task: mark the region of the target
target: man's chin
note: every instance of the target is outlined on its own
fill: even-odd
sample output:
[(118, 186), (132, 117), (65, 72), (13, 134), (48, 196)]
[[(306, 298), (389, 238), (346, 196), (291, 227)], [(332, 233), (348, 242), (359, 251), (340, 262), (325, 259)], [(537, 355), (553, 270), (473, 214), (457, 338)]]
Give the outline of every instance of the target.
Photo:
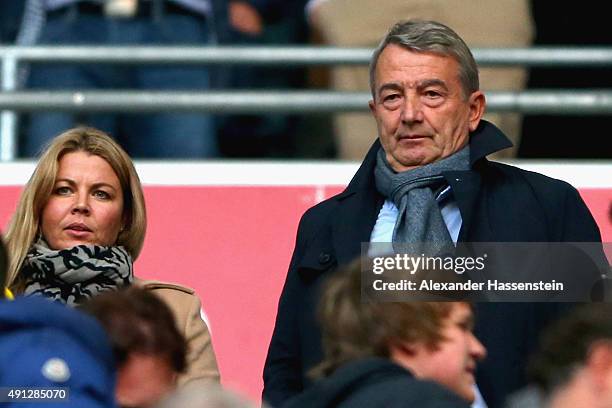
[(396, 171), (405, 171), (409, 170), (429, 164), (437, 160), (431, 154), (431, 152), (423, 151), (420, 150), (412, 151), (408, 154), (396, 156), (394, 162), (390, 162), (392, 168)]
[(470, 387), (470, 391), (466, 390), (459, 394), (460, 397), (466, 401), (471, 404), (475, 402), (476, 396), (473, 390), (473, 387)]

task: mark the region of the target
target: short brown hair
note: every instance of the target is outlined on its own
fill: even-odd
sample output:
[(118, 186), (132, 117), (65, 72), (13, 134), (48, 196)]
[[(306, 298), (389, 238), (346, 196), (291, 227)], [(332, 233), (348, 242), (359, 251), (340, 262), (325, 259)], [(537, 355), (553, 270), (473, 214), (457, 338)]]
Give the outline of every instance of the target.
[(547, 328), (541, 336), (539, 353), (531, 359), (528, 369), (528, 374), (531, 380), (545, 392), (550, 392), (555, 388), (564, 385), (571, 379), (577, 368), (583, 366), (587, 361), (593, 346), (601, 342), (612, 343), (612, 305), (608, 303), (592, 303), (577, 307), (564, 317), (559, 319)]
[(441, 333), (443, 319), (450, 315), (454, 302), (423, 302), (419, 301), (403, 302), (376, 302), (362, 298), (361, 279), (361, 260), (356, 260), (344, 269), (338, 271), (326, 282), (319, 305), (319, 316), (322, 328), (323, 339), (324, 359), (311, 373), (312, 376), (328, 376), (339, 367), (349, 361), (361, 358), (375, 356), (389, 358), (389, 345), (396, 341), (407, 342), (422, 342), (434, 348), (444, 339)]
[(187, 344), (185, 338), (178, 330), (171, 310), (160, 298), (145, 289), (132, 286), (118, 291), (105, 292), (89, 300), (80, 306), (81, 310), (95, 317), (103, 326), (109, 337), (114, 351), (118, 367), (126, 362), (130, 353), (139, 353), (149, 355), (157, 355), (167, 357), (173, 369), (179, 373), (184, 371), (186, 367), (186, 360)]

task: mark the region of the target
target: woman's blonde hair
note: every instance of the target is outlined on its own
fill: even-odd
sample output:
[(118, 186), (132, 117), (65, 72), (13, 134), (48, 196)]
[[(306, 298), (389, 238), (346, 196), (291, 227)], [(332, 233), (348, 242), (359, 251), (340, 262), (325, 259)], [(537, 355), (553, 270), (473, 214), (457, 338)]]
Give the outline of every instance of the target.
[(40, 234), (40, 216), (53, 190), (61, 158), (68, 153), (82, 151), (101, 157), (109, 163), (119, 179), (124, 198), (123, 219), (123, 227), (118, 236), (116, 245), (124, 246), (135, 260), (142, 248), (146, 231), (146, 211), (142, 186), (131, 159), (123, 149), (107, 134), (97, 129), (86, 127), (77, 127), (69, 130), (54, 138), (42, 154), (34, 172), (23, 190), (16, 210), (9, 224), (5, 237), (10, 260), (6, 285), (14, 288), (24, 260), (28, 252)]

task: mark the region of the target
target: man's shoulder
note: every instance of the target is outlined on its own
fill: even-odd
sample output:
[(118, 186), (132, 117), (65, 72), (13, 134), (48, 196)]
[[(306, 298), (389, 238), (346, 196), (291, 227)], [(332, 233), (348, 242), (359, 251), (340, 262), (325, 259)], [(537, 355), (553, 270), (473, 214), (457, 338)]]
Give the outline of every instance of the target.
[[(431, 381), (405, 378), (395, 378), (380, 383), (365, 392), (356, 399), (366, 400), (373, 405), (383, 405), (392, 407), (415, 406), (430, 408), (468, 408), (470, 405), (455, 394), (438, 384)], [(348, 406), (359, 406), (357, 405), (352, 405), (350, 401)]]
[(316, 204), (305, 211), (302, 217), (304, 219), (313, 219), (322, 218), (327, 216), (333, 212), (337, 207), (339, 202), (338, 197), (344, 193), (340, 193), (324, 200)]
[(410, 373), (392, 362), (376, 361), (367, 362), (363, 367), (353, 367), (357, 371), (362, 370), (361, 376), (357, 382), (358, 386), (353, 388), (353, 393), (341, 406), (377, 406), (400, 407), (407, 406), (434, 407), (438, 408), (443, 407), (469, 407), (469, 404), (450, 391), (435, 382), (417, 379)]
[(530, 188), (535, 194), (547, 196), (554, 195), (565, 194), (571, 191), (577, 191), (574, 187), (565, 181), (553, 178), (537, 172), (527, 170), (511, 165), (503, 163), (490, 161), (483, 168), (483, 174), (485, 178), (485, 182), (492, 180), (516, 185), (521, 184)]

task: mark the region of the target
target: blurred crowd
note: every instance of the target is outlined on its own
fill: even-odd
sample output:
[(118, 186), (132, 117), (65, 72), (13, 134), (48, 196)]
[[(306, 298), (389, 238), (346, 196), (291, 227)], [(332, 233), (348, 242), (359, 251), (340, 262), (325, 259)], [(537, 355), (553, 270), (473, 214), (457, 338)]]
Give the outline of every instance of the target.
[[(0, 43), (27, 45), (155, 45), (200, 46), (214, 45), (283, 46), (316, 45), (374, 47), (389, 25), (398, 19), (419, 18), (441, 21), (456, 29), (472, 47), (587, 46), (606, 46), (612, 44), (612, 38), (599, 2), (590, 0), (577, 10), (572, 2), (561, 2), (554, 9), (529, 0), (493, 2), (483, 0), (466, 3), (450, 0), (424, 1), (388, 1), (374, 8), (365, 0), (115, 0), (105, 2), (94, 0), (21, 0), (0, 3)], [(334, 158), (359, 161), (377, 134), (368, 112), (360, 113), (332, 114), (226, 114), (184, 113), (128, 114), (120, 113), (75, 115), (63, 112), (41, 112), (19, 115), (19, 157), (35, 157), (52, 137), (75, 125), (94, 126), (112, 134), (134, 158)], [(367, 67), (315, 67), (239, 66), (142, 66), (92, 64), (66, 65), (37, 63), (21, 70), (20, 87), (34, 90), (123, 89), (205, 91), (210, 89), (279, 90), (332, 89), (346, 91), (367, 91)], [(612, 123), (611, 115), (587, 116), (520, 115), (513, 113), (489, 113), (486, 118), (499, 126), (516, 145), (498, 154), (497, 158), (612, 158), (612, 142), (603, 132), (593, 131), (588, 143), (576, 143), (575, 137), (591, 129), (607, 129)], [(515, 68), (482, 68), (481, 77), (483, 90), (566, 89), (610, 88), (610, 67), (584, 68)]]

